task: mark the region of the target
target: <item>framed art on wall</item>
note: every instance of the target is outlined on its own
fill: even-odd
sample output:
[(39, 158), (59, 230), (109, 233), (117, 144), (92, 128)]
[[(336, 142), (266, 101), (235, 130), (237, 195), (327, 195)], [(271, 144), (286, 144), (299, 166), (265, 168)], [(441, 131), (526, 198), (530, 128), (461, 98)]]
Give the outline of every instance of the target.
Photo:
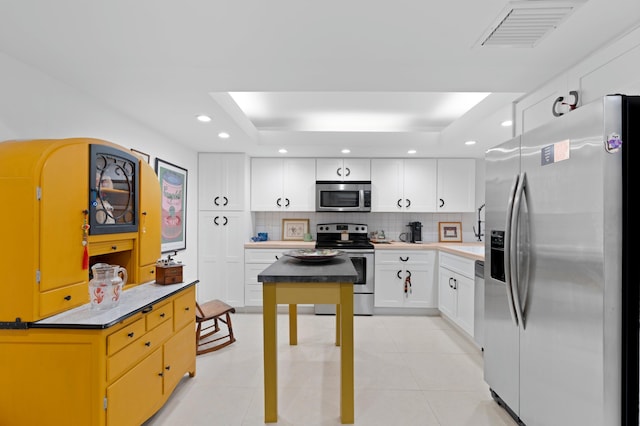
[(462, 242), (461, 222), (439, 222), (439, 242)]
[(161, 253), (186, 249), (186, 207), (187, 181), (188, 173), (186, 169), (160, 159), (156, 158), (155, 163), (155, 170), (159, 180), (161, 188), (161, 213), (162, 217), (161, 222), (162, 224)]
[(282, 240), (293, 241), (303, 241), (305, 236), (309, 231), (309, 219), (282, 219)]
[(150, 163), (150, 155), (141, 151), (131, 148), (131, 151), (143, 158), (149, 165)]

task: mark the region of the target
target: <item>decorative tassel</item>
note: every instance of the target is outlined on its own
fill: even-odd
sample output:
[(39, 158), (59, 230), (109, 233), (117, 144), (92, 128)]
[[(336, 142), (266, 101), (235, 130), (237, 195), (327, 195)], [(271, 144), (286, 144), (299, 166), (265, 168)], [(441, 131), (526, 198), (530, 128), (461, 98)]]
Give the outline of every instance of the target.
[(88, 270), (89, 264), (89, 260), (88, 249), (86, 245), (84, 246), (84, 250), (82, 262), (82, 269), (84, 270)]
[(83, 248), (82, 269), (84, 270), (88, 270), (89, 265), (88, 242), (88, 233), (90, 226), (88, 223), (88, 210), (84, 210), (84, 219), (82, 227), (83, 232), (82, 243)]

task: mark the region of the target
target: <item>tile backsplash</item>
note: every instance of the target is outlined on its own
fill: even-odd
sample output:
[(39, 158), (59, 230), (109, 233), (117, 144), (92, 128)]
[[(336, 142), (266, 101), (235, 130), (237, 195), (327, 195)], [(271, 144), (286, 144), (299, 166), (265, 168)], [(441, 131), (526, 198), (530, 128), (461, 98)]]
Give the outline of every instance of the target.
[(309, 231), (312, 235), (314, 240), (316, 239), (316, 225), (323, 223), (358, 223), (367, 224), (370, 233), (383, 230), (387, 239), (398, 240), (401, 233), (409, 231), (408, 222), (419, 221), (423, 224), (422, 232), (423, 242), (438, 242), (438, 222), (462, 222), (463, 242), (477, 242), (478, 238), (474, 234), (474, 226), (477, 231), (477, 213), (422, 213), (418, 214), (406, 213), (334, 213), (312, 212), (252, 212), (254, 236), (259, 232), (268, 232), (268, 240), (282, 240), (282, 219), (309, 219), (310, 227)]

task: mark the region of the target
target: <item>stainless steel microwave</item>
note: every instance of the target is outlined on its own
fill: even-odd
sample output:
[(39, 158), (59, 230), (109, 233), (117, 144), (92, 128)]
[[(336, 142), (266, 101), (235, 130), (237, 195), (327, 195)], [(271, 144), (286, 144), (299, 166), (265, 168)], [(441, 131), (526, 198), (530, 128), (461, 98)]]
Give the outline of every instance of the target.
[(365, 181), (337, 182), (335, 181), (316, 181), (316, 211), (321, 212), (371, 212), (371, 181)]

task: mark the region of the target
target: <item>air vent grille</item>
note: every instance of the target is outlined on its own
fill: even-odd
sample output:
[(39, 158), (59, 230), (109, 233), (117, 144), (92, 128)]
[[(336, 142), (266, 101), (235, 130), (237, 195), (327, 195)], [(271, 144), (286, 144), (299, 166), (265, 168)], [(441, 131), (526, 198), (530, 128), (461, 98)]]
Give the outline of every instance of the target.
[(534, 47), (541, 40), (564, 21), (582, 2), (550, 1), (541, 1), (531, 0), (525, 1), (510, 2), (480, 39), (478, 46), (483, 47), (491, 46), (510, 47)]

